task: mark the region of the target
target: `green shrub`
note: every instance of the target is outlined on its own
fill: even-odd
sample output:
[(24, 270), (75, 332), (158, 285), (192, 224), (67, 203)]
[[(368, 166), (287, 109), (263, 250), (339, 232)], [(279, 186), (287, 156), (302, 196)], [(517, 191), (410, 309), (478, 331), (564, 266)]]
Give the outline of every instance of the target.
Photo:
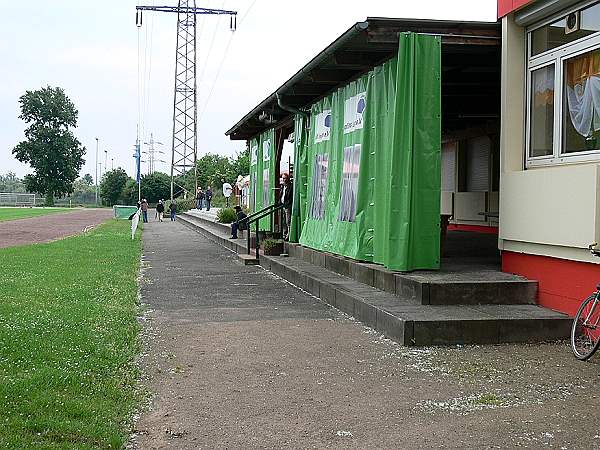
[(262, 241), (264, 253), (267, 255), (276, 255), (280, 254), (283, 250), (283, 240), (279, 239), (268, 238)]
[(237, 216), (235, 210), (232, 208), (222, 208), (218, 211), (217, 216), (217, 218), (218, 222), (223, 223), (231, 223), (236, 221), (237, 220)]
[[(188, 198), (187, 200), (181, 199), (176, 199), (177, 207), (177, 213), (179, 213), (187, 211), (196, 207), (196, 202), (194, 198)], [(169, 212), (170, 200), (169, 200), (165, 202), (165, 212), (167, 213)]]

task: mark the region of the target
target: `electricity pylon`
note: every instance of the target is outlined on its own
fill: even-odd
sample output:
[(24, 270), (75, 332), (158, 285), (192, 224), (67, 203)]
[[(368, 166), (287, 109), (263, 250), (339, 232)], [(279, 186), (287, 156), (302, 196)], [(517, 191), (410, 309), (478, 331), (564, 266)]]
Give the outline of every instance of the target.
[(187, 191), (184, 185), (184, 178), (189, 169), (193, 168), (194, 174), (195, 193), (197, 189), (197, 96), (196, 73), (196, 16), (199, 14), (230, 15), (230, 28), (235, 31), (237, 11), (203, 8), (196, 8), (196, 0), (179, 0), (177, 7), (165, 6), (136, 6), (136, 23), (137, 27), (142, 27), (142, 10), (177, 13), (177, 33), (174, 96), (171, 175), (171, 200), (182, 192), (187, 196)]

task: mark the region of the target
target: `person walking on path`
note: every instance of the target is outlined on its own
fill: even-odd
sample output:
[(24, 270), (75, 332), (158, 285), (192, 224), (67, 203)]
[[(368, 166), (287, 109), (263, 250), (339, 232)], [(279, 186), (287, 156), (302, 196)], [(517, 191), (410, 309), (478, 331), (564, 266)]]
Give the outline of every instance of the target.
[(164, 203), (162, 199), (160, 199), (156, 207), (156, 209), (158, 217), (159, 222), (161, 222), (163, 221), (164, 207)]
[(143, 219), (143, 223), (148, 223), (148, 218), (147, 214), (148, 208), (148, 203), (146, 199), (142, 199), (140, 207), (142, 212)]
[(200, 210), (203, 208), (203, 204), (205, 196), (205, 195), (201, 187), (198, 187), (196, 195), (196, 209)]
[(208, 211), (210, 211), (210, 209), (212, 198), (212, 190), (210, 186), (209, 185), (205, 193), (205, 197), (206, 209)]
[(170, 216), (171, 221), (175, 221), (176, 219), (177, 206), (176, 201), (177, 200), (173, 199), (169, 206)]
[(285, 241), (289, 239), (289, 234), (291, 222), (291, 216), (293, 193), (293, 186), (290, 178), (287, 172), (282, 175), (282, 181), (281, 196), (280, 200), (283, 206), (284, 216), (283, 236)]
[(242, 208), (238, 205), (239, 206), (235, 206), (236, 216), (236, 222), (233, 222), (231, 226), (232, 231), (232, 235), (229, 239), (237, 239), (238, 235), (237, 234), (238, 230), (242, 231), (248, 228), (246, 222), (240, 222), (248, 216), (243, 212)]

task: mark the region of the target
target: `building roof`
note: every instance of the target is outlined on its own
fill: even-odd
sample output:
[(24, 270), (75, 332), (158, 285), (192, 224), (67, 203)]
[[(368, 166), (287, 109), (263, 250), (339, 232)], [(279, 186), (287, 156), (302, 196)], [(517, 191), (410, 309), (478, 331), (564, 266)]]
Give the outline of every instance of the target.
[[(499, 96), (500, 81), (499, 76), (501, 32), (499, 22), (463, 22), (385, 18), (367, 18), (366, 22), (357, 22), (248, 113), (225, 133), (232, 140), (247, 140), (274, 126), (290, 121), (293, 114), (292, 110), (306, 108), (338, 88), (347, 84), (377, 66), (398, 54), (399, 33), (414, 32), (442, 36), (442, 91), (461, 102), (460, 97), (473, 92), (468, 83), (489, 84), (490, 96)], [(484, 110), (480, 115), (487, 115)]]

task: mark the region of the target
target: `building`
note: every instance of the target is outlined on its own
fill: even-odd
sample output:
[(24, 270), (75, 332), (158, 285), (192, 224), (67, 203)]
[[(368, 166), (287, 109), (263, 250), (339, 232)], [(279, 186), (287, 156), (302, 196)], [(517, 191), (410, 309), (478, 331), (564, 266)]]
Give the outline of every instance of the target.
[(539, 282), (538, 301), (544, 306), (573, 314), (581, 300), (593, 290), (600, 279), (600, 267), (588, 250), (589, 244), (600, 241), (600, 176), (600, 3), (592, 1), (520, 0), (498, 0), (498, 15), (502, 22), (502, 79), (500, 159), (500, 189), (499, 246), (502, 252), (502, 267), (504, 271), (522, 275)]
[(258, 210), (276, 200), (282, 143), (287, 139), (294, 141), (295, 194), (291, 238), (307, 247), (385, 266), (393, 270), (443, 269), (450, 261), (443, 248), (445, 233), (462, 232), (460, 245), (480, 263), (483, 257), (503, 271), (539, 281), (538, 304), (572, 314), (600, 279), (599, 261), (591, 256), (587, 246), (600, 240), (600, 140), (600, 2), (561, 0), (498, 0), (499, 23), (474, 23), (374, 18), (355, 24), (225, 133), (232, 139), (247, 140), (251, 153), (251, 205)]

